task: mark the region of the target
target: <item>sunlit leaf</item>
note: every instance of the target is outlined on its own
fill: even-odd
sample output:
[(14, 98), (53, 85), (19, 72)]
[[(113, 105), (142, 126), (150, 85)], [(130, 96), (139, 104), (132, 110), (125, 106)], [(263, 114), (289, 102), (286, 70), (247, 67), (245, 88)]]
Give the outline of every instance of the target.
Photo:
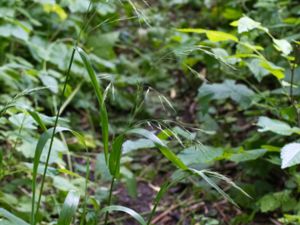
[(286, 144), (281, 150), (281, 158), (282, 162), (281, 167), (283, 169), (296, 165), (300, 163), (300, 143), (288, 143), (290, 144)]

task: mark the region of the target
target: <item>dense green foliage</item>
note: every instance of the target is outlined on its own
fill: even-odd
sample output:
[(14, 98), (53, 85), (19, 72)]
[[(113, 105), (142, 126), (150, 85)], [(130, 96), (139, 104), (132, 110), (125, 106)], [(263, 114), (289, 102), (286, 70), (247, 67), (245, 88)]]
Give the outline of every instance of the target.
[(298, 101), (300, 93), (300, 41), (300, 6), (297, 0), (156, 0), (92, 0), (1, 0), (0, 5), (0, 141), (0, 225), (50, 224), (67, 225), (71, 224), (90, 225), (114, 223), (119, 224), (252, 224), (300, 224), (300, 205), (299, 201), (300, 177), (297, 171), (300, 160), (300, 114)]

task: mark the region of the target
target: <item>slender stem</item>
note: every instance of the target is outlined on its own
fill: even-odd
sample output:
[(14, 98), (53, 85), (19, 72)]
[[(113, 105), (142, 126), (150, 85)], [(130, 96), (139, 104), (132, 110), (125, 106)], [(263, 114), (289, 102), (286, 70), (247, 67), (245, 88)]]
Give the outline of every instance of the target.
[(85, 217), (87, 209), (88, 192), (88, 187), (90, 172), (90, 160), (88, 157), (87, 160), (86, 170), (85, 185), (85, 194), (84, 198), (83, 211), (82, 213), (80, 225), (84, 225), (85, 223)]
[[(63, 103), (64, 96), (66, 91), (67, 84), (70, 77), (71, 69), (73, 63), (76, 50), (82, 33), (85, 28), (88, 24), (89, 20), (87, 23), (83, 23), (74, 45), (66, 75), (63, 87), (59, 100), (59, 108), (57, 111), (52, 134), (46, 160), (42, 178), (40, 191), (37, 203), (36, 211), (34, 206), (35, 200), (35, 193), (33, 193), (32, 199), (33, 205), (32, 203), (31, 223), (32, 225), (36, 225), (37, 218), (41, 202), (41, 199), (45, 182), (46, 173), (47, 171), (51, 153), (57, 126), (58, 125), (58, 121)], [(90, 1), (84, 20), (85, 21), (86, 21), (88, 13), (92, 5), (92, 1)]]
[(147, 225), (151, 225), (150, 224), (155, 213), (159, 202), (156, 202), (151, 212), (147, 222)]
[(160, 190), (157, 194), (154, 202), (154, 206), (151, 212), (147, 222), (147, 225), (151, 225), (150, 224), (156, 212), (157, 207), (160, 202), (161, 197), (164, 195), (164, 194), (169, 188), (171, 184), (167, 183), (164, 183)]
[[(57, 111), (55, 120), (53, 130), (50, 141), (50, 143), (48, 151), (44, 169), (42, 177), (41, 186), (39, 195), (38, 199), (37, 204), (35, 215), (33, 219), (32, 224), (35, 225), (36, 223), (37, 218), (40, 206), (42, 194), (45, 182), (46, 173), (47, 171), (51, 153), (55, 134), (58, 123), (60, 108)], [(60, 102), (59, 106), (61, 107), (62, 103), (65, 93), (67, 85), (70, 75), (71, 68), (74, 60), (74, 57), (76, 49), (74, 46), (69, 64), (68, 71), (67, 69), (66, 77), (64, 83), (63, 89), (60, 96), (59, 100)]]
[[(108, 202), (108, 206), (109, 206), (111, 205), (112, 195), (113, 188), (115, 180), (115, 177), (113, 177), (111, 182), (109, 195)], [(107, 225), (108, 221), (108, 218), (109, 212), (106, 212), (105, 217), (105, 223), (103, 224)]]
[(291, 103), (293, 106), (294, 102), (293, 89), (294, 78), (295, 72), (296, 62), (294, 62), (291, 68), (291, 72), (290, 87), (290, 95)]
[(298, 109), (296, 105), (298, 103), (295, 100), (293, 92), (294, 79), (295, 75), (295, 70), (297, 65), (298, 59), (297, 50), (297, 46), (295, 52), (294, 60), (293, 64), (291, 66), (291, 71), (290, 88), (290, 94), (289, 92), (290, 98), (291, 106), (294, 107), (295, 111), (296, 111), (297, 121), (298, 126), (300, 126), (300, 117)]

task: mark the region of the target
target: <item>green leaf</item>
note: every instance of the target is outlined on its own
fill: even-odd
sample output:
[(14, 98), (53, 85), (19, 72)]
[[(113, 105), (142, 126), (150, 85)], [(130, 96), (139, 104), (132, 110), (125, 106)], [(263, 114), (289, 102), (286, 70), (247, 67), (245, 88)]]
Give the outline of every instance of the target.
[(248, 62), (246, 62), (246, 64), (250, 70), (254, 75), (257, 80), (260, 81), (262, 80), (262, 78), (269, 74), (269, 71), (265, 69), (265, 68), (260, 65), (261, 63), (261, 59), (252, 59)]
[[(231, 25), (233, 26), (237, 26), (238, 28), (238, 33), (241, 33), (250, 31), (257, 28), (262, 28), (262, 27), (261, 24), (262, 23), (257, 22), (250, 18), (246, 16), (245, 16), (236, 21), (232, 22)], [(263, 29), (267, 29), (265, 28), (263, 28)]]
[(111, 205), (113, 206), (108, 206), (102, 209), (101, 212), (102, 213), (117, 211), (127, 213), (129, 215), (142, 225), (147, 225), (145, 220), (144, 220), (142, 216), (135, 211), (129, 208), (123, 206), (115, 205)]
[(138, 128), (136, 129), (132, 129), (128, 131), (127, 132), (127, 133), (132, 134), (140, 135), (152, 141), (153, 141), (158, 148), (165, 157), (169, 160), (176, 166), (184, 170), (188, 169), (188, 167), (169, 149), (168, 149), (167, 145), (162, 142), (156, 135), (149, 131), (145, 129)]
[(216, 84), (209, 84), (205, 83), (199, 88), (198, 93), (199, 97), (203, 97), (209, 95), (213, 96), (211, 98), (215, 100), (223, 100), (229, 98), (238, 103), (244, 108), (248, 107), (251, 103), (252, 99), (254, 95), (254, 92), (246, 86), (242, 84), (236, 84), (236, 81), (232, 80), (226, 80), (222, 83)]
[(254, 160), (264, 155), (267, 151), (268, 150), (262, 149), (256, 149), (254, 150), (250, 150), (244, 151), (234, 154), (233, 153), (230, 157), (230, 161), (231, 160), (238, 163), (246, 161)]
[(280, 207), (280, 202), (272, 195), (266, 195), (262, 198), (261, 198), (259, 202), (260, 206), (260, 210), (263, 212), (273, 211), (274, 210)]
[(269, 194), (266, 195), (261, 198), (258, 202), (260, 206), (260, 210), (263, 212), (266, 212), (273, 211), (281, 207), (282, 211), (289, 211), (295, 209), (295, 208), (297, 205), (297, 201), (293, 198), (291, 196), (291, 191), (289, 190), (286, 190), (282, 191)]
[(46, 71), (41, 71), (40, 75), (39, 76), (39, 77), (41, 80), (44, 86), (48, 87), (51, 92), (54, 92), (52, 93), (56, 94), (58, 93), (58, 89), (59, 89), (57, 80), (53, 77), (49, 75)]
[(201, 144), (197, 144), (197, 145), (192, 146), (181, 151), (179, 155), (178, 156), (183, 162), (184, 164), (189, 165), (203, 163), (207, 163), (211, 162), (218, 157), (220, 157), (223, 153), (223, 149), (221, 148), (215, 148)]
[(263, 132), (270, 131), (281, 135), (288, 136), (294, 133), (300, 134), (300, 128), (296, 127), (292, 127), (288, 124), (284, 122), (266, 117), (262, 116), (261, 118), (260, 116), (257, 125), (257, 126), (261, 127), (257, 130), (260, 132)]
[(109, 136), (108, 117), (106, 107), (104, 101), (103, 95), (103, 91), (101, 87), (98, 82), (96, 75), (92, 66), (86, 54), (81, 48), (77, 48), (78, 53), (79, 53), (88, 73), (95, 91), (98, 101), (100, 108), (100, 118), (102, 130), (102, 138), (104, 147), (104, 151), (106, 163), (108, 162), (108, 154), (109, 144), (108, 139), (109, 141)]
[(40, 116), (37, 112), (33, 111), (29, 111), (31, 110), (27, 111), (35, 121), (43, 130), (44, 131), (48, 130), (47, 129), (47, 128)]
[(29, 38), (29, 33), (27, 29), (25, 27), (19, 24), (18, 25), (14, 24), (10, 24), (6, 23), (6, 24), (0, 26), (0, 36), (5, 37), (14, 37), (24, 41), (27, 41)]
[(72, 221), (72, 219), (75, 215), (77, 208), (79, 204), (80, 199), (80, 195), (75, 191), (73, 191), (71, 190), (68, 194), (65, 200), (61, 211), (60, 214), (57, 225), (70, 225)]
[(283, 39), (273, 39), (274, 44), (275, 48), (282, 52), (283, 54), (287, 56), (288, 55), (292, 52), (293, 48), (292, 46), (287, 40)]
[(57, 14), (61, 20), (65, 20), (67, 18), (67, 14), (61, 6), (55, 3), (53, 4), (49, 4), (45, 3), (47, 4), (43, 4), (43, 8), (45, 12), (50, 13), (52, 12)]
[(185, 28), (183, 29), (177, 29), (177, 31), (187, 33), (201, 33), (199, 34), (205, 33), (207, 37), (209, 40), (214, 42), (227, 41), (231, 40), (232, 41), (238, 42), (238, 38), (235, 36), (231, 34), (225, 32), (219, 31), (209, 30), (198, 28)]
[(261, 66), (268, 71), (273, 75), (279, 79), (283, 79), (285, 76), (284, 72), (284, 68), (280, 67), (277, 66), (270, 62), (265, 60), (261, 60), (260, 65)]
[(124, 141), (124, 135), (119, 135), (114, 141), (112, 145), (112, 150), (109, 157), (109, 168), (110, 172), (113, 177), (119, 177), (120, 171), (120, 163), (122, 151), (122, 145)]
[(15, 114), (9, 117), (9, 121), (15, 126), (19, 128), (32, 129), (36, 129), (35, 121), (29, 116), (24, 113), (17, 113), (19, 114)]
[(286, 144), (281, 150), (281, 160), (282, 160), (281, 164), (281, 168), (283, 169), (296, 165), (300, 163), (300, 143), (288, 143), (290, 144)]
[[(35, 208), (35, 204), (36, 190), (37, 180), (38, 170), (40, 162), (41, 157), (46, 144), (51, 137), (53, 133), (54, 128), (50, 128), (41, 135), (38, 142), (36, 146), (34, 158), (33, 172), (32, 175), (33, 176), (32, 181), (32, 208), (31, 215), (32, 221), (34, 220)], [(78, 133), (68, 128), (62, 127), (57, 127), (55, 131), (57, 133), (65, 131), (68, 131), (72, 133), (78, 140), (80, 142), (85, 146), (84, 138)]]
[(154, 148), (155, 146), (155, 145), (151, 140), (142, 138), (141, 139), (135, 140), (128, 140), (124, 142), (123, 147), (123, 153), (126, 154), (139, 149), (145, 149)]
[(4, 208), (0, 208), (0, 215), (1, 215), (9, 220), (12, 224), (17, 225), (29, 225), (28, 223), (11, 213), (5, 209)]
[(221, 195), (230, 202), (236, 206), (237, 206), (237, 205), (232, 198), (219, 187), (214, 181), (205, 174), (205, 171), (201, 171), (194, 169), (190, 168), (189, 170), (193, 173), (198, 175), (202, 178), (213, 188)]

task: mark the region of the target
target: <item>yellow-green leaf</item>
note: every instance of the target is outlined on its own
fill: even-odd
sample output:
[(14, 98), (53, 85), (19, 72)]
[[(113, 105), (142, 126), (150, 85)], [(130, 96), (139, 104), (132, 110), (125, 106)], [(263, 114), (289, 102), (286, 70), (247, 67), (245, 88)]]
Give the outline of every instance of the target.
[(232, 41), (238, 42), (238, 38), (235, 36), (231, 34), (224, 32), (220, 31), (208, 30), (200, 28), (185, 28), (183, 29), (176, 29), (180, 32), (189, 33), (205, 33), (207, 37), (209, 40), (214, 42), (227, 41), (231, 40)]
[(283, 79), (285, 76), (284, 72), (284, 68), (276, 66), (277, 65), (272, 64), (272, 63), (265, 60), (261, 60), (260, 66), (261, 66), (268, 71), (273, 75), (279, 79)]
[(43, 8), (45, 12), (50, 13), (52, 12), (57, 14), (61, 20), (65, 20), (67, 18), (67, 14), (62, 7), (57, 4), (52, 4), (46, 3), (48, 4), (43, 4)]

